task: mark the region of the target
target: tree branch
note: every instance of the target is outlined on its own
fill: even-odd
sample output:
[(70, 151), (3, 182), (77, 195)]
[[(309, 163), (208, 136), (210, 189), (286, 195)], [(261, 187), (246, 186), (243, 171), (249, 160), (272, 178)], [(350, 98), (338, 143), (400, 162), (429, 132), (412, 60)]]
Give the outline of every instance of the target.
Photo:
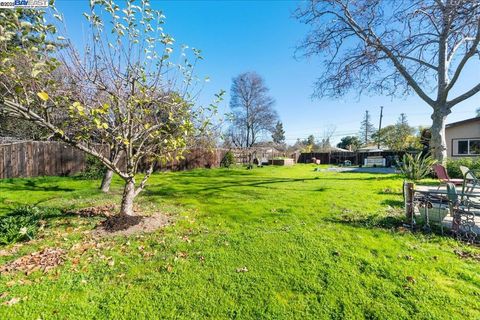
[(454, 85), (458, 79), (464, 67), (470, 58), (474, 56), (477, 51), (478, 46), (480, 42), (480, 18), (477, 24), (477, 33), (475, 39), (472, 44), (471, 48), (466, 53), (458, 65), (453, 77), (446, 89), (447, 92), (451, 91), (450, 90)]
[(129, 177), (121, 171), (116, 165), (107, 158), (93, 149), (89, 148), (65, 135), (62, 130), (50, 123), (30, 109), (10, 100), (4, 100), (3, 105), (6, 109), (10, 110), (14, 113), (18, 113), (22, 114), (22, 117), (29, 120), (34, 122), (58, 136), (64, 142), (73, 146), (78, 149), (83, 151), (97, 158), (108, 168), (112, 170), (116, 173), (123, 178)]
[(479, 92), (480, 92), (480, 83), (478, 84), (468, 91), (454, 99), (446, 103), (449, 108), (451, 108), (455, 105), (469, 98)]

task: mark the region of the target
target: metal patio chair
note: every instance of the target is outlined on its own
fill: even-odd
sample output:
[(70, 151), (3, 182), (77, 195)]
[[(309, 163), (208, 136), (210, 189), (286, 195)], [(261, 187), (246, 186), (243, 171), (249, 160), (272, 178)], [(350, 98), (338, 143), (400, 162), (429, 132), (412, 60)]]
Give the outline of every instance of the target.
[(439, 164), (435, 164), (434, 166), (433, 164), (433, 169), (437, 177), (440, 181), (442, 183), (452, 183), (455, 185), (463, 185), (464, 181), (464, 179), (454, 179), (450, 178), (446, 169), (443, 165)]

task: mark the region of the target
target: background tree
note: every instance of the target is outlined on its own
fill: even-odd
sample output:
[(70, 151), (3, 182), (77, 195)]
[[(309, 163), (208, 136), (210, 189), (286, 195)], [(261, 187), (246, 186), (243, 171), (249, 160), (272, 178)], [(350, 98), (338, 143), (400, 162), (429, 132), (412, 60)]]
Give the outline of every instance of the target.
[(480, 108), (477, 108), (476, 111), (476, 117), (480, 117)]
[(357, 136), (345, 136), (347, 137), (343, 137), (339, 143), (337, 145), (338, 148), (347, 149), (353, 151), (355, 151), (363, 144)]
[(325, 128), (324, 127), (323, 134), (321, 140), (318, 145), (318, 150), (321, 152), (329, 152), (331, 149), (331, 139), (334, 134), (336, 130), (336, 126), (329, 126)]
[(359, 137), (363, 144), (367, 145), (373, 141), (373, 137), (376, 131), (375, 127), (371, 121), (371, 116), (367, 110), (365, 113), (363, 120), (362, 119), (359, 133)]
[(247, 72), (239, 75), (233, 79), (230, 104), (231, 112), (231, 124), (227, 133), (228, 137), (235, 146), (243, 148), (250, 148), (266, 134), (274, 132), (275, 124), (278, 120), (278, 116), (276, 112), (273, 108), (275, 101), (269, 94), (269, 89), (266, 87), (264, 79), (254, 72)]
[[(0, 68), (0, 83), (5, 90), (0, 102), (0, 109), (7, 114), (32, 121), (53, 133), (60, 139), (95, 157), (124, 180), (125, 184), (120, 211), (124, 215), (134, 215), (133, 204), (135, 198), (145, 187), (156, 161), (167, 161), (181, 157), (188, 140), (194, 133), (196, 123), (203, 109), (195, 107), (193, 98), (195, 81), (194, 66), (201, 57), (199, 50), (182, 48), (183, 61), (180, 65), (172, 62), (173, 38), (163, 31), (164, 17), (160, 11), (151, 9), (149, 0), (136, 1), (128, 0), (123, 10), (111, 0), (91, 1), (90, 13), (85, 14), (89, 24), (89, 40), (81, 53), (74, 48), (71, 42), (54, 57), (49, 44), (42, 43), (37, 46), (18, 47), (14, 54), (2, 50), (2, 64)], [(61, 125), (50, 121), (55, 114), (66, 114), (66, 119)], [(141, 166), (146, 168), (141, 182), (137, 185), (136, 176)], [(105, 150), (113, 151), (116, 156), (112, 159), (105, 155)], [(2, 36), (0, 43), (4, 48), (7, 44)], [(25, 26), (19, 25), (18, 32), (22, 34)], [(125, 161), (124, 165), (119, 166), (120, 155)], [(45, 39), (48, 35), (48, 31), (40, 30)]]
[(391, 150), (398, 151), (402, 151), (420, 148), (419, 139), (415, 135), (416, 129), (410, 126), (409, 126), (406, 115), (402, 113), (399, 117), (395, 125), (390, 125), (386, 126), (380, 130), (375, 134), (373, 138), (380, 142), (383, 145), (387, 147)]
[(272, 140), (275, 144), (280, 145), (284, 145), (285, 143), (285, 131), (283, 128), (283, 123), (279, 121), (277, 121), (277, 124), (276, 124), (272, 134)]
[(301, 151), (307, 153), (313, 152), (316, 148), (316, 142), (315, 138), (313, 134), (311, 134), (305, 139), (300, 141)]
[(319, 55), (324, 58), (324, 71), (316, 84), (316, 95), (320, 97), (329, 96), (337, 97), (346, 94), (351, 88), (361, 92), (366, 89), (389, 95), (403, 95), (413, 92), (432, 108), (432, 121), (430, 146), (435, 159), (443, 162), (446, 158), (445, 119), (455, 105), (477, 94), (480, 90), (480, 82), (474, 83), (464, 91), (454, 96), (455, 87), (466, 65), (472, 60), (479, 61), (480, 25), (480, 2), (468, 0), (390, 0), (368, 1), (335, 0), (327, 1), (310, 0), (307, 4), (297, 10), (297, 17), (313, 28), (300, 47), (306, 56)]
[(21, 119), (4, 115), (0, 115), (0, 137), (9, 137), (14, 138), (20, 140), (43, 140), (47, 139), (50, 135), (47, 131), (36, 125), (31, 122)]

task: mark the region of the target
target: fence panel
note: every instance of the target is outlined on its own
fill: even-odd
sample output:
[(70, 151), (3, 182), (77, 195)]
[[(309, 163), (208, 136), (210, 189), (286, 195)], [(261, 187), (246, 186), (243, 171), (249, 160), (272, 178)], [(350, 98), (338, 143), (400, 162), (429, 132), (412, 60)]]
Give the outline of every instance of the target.
[(38, 142), (30, 141), (26, 142), (12, 143), (0, 145), (0, 179), (23, 177), (31, 177), (49, 175), (65, 175), (77, 173), (83, 170), (85, 166), (85, 156), (83, 152), (79, 151), (72, 147), (59, 142)]
[[(24, 177), (47, 176), (59, 176), (76, 174), (85, 170), (86, 166), (86, 157), (85, 153), (69, 145), (59, 142), (47, 142), (30, 141), (26, 142), (21, 142), (4, 144), (0, 144), (0, 179)], [(190, 149), (184, 155), (185, 159), (170, 162), (165, 164), (158, 163), (155, 167), (156, 170), (170, 170), (174, 171), (198, 168), (207, 168), (218, 167), (227, 150), (223, 149), (215, 149), (211, 150), (201, 149)]]

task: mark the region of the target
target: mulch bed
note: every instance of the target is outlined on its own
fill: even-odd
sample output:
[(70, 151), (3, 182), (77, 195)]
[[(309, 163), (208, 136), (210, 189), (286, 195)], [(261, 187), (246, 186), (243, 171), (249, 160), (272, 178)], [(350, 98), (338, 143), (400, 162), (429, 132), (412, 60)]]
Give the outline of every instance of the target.
[(36, 252), (26, 255), (4, 265), (0, 267), (0, 274), (13, 272), (20, 271), (25, 272), (27, 275), (35, 271), (42, 270), (40, 271), (46, 272), (51, 269), (59, 265), (63, 264), (64, 260), (65, 250), (58, 248), (47, 248), (40, 251)]
[(172, 221), (165, 215), (160, 213), (157, 213), (151, 216), (133, 216), (117, 215), (109, 217), (98, 225), (96, 229), (92, 233), (93, 236), (98, 237), (115, 236), (120, 235), (127, 236), (153, 232), (167, 225)]
[(108, 217), (108, 218), (101, 223), (101, 225), (105, 231), (110, 232), (114, 232), (128, 229), (130, 227), (134, 226), (138, 224), (142, 221), (144, 217), (142, 216), (115, 215), (115, 216)]

